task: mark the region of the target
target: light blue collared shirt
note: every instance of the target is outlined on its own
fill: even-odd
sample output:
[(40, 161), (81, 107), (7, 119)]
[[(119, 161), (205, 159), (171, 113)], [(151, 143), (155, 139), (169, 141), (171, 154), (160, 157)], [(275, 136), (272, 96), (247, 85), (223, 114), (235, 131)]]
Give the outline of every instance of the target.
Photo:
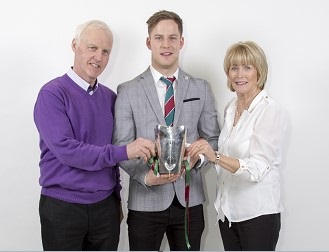
[[(88, 92), (88, 87), (89, 89), (90, 84), (84, 80), (78, 75), (74, 72), (72, 68), (69, 68), (67, 75), (78, 85), (83, 89)], [(98, 87), (98, 80), (96, 80), (96, 86), (93, 90), (89, 91), (90, 96), (91, 95), (95, 92)]]

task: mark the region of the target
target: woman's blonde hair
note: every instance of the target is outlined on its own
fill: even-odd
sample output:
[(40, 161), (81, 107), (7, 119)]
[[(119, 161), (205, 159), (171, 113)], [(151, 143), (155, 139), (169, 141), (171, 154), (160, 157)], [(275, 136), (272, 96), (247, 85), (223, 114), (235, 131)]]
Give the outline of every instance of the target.
[[(224, 60), (224, 70), (227, 77), (230, 69), (232, 65), (250, 65), (254, 66), (257, 72), (257, 86), (263, 91), (267, 78), (268, 70), (268, 66), (266, 57), (264, 51), (255, 42), (249, 41), (239, 42), (234, 44), (229, 47), (226, 53)], [(228, 78), (227, 83), (228, 88), (232, 91), (235, 92)]]

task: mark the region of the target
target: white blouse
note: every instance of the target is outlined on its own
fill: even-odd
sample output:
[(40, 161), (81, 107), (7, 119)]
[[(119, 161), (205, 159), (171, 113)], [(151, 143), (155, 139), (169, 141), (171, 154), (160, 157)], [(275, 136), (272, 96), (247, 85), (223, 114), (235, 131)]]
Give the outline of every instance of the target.
[(218, 147), (219, 153), (239, 160), (241, 166), (234, 174), (216, 165), (216, 169), (218, 173), (217, 186), (217, 196), (214, 204), (218, 215), (218, 219), (224, 221), (225, 215), (230, 222), (238, 222), (243, 221), (267, 214), (280, 213), (283, 209), (280, 200), (280, 176), (279, 172), (282, 156), (282, 149), (287, 126), (286, 113), (262, 90), (254, 99), (248, 109), (243, 112), (235, 127), (233, 125), (236, 106), (236, 98), (232, 99), (226, 110), (224, 124), (218, 142)]

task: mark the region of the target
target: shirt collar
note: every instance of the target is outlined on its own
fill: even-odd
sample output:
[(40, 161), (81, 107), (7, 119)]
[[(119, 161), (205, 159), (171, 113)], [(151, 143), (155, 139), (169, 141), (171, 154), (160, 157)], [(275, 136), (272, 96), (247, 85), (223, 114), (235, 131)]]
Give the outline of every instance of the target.
[[(73, 71), (72, 67), (68, 70), (67, 74), (73, 81), (83, 89), (86, 91), (87, 91), (89, 86), (90, 86), (90, 84), (84, 80), (77, 74)], [(94, 90), (95, 93), (96, 88), (97, 90), (98, 84), (98, 80), (96, 80), (96, 84), (95, 84), (96, 86)]]
[(256, 105), (265, 97), (267, 97), (267, 94), (265, 90), (261, 90), (259, 94), (257, 94), (257, 95), (253, 100), (250, 105), (248, 109), (249, 112), (251, 112)]
[[(252, 111), (263, 98), (268, 98), (266, 90), (261, 90), (259, 94), (254, 98), (249, 107), (247, 110), (247, 111), (251, 113)], [(237, 101), (237, 97), (234, 97), (231, 101), (231, 103), (227, 110), (227, 112), (232, 113), (234, 113), (236, 108)]]
[[(155, 83), (159, 83), (158, 82), (163, 75), (159, 72), (151, 65), (150, 68), (151, 73), (153, 77)], [(176, 80), (178, 79), (179, 69), (178, 67), (176, 71), (172, 76), (163, 76), (166, 77), (173, 77), (173, 75), (176, 79)]]

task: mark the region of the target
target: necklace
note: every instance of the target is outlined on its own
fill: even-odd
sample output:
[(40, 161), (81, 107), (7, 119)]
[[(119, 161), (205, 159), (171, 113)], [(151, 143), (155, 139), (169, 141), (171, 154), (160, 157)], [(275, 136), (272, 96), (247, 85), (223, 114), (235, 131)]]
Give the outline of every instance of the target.
[(238, 117), (239, 117), (243, 114), (244, 110), (248, 110), (253, 100), (258, 94), (261, 91), (258, 89), (257, 88), (255, 92), (253, 92), (252, 97), (252, 98), (249, 102), (245, 103), (247, 104), (241, 111), (241, 113), (238, 108), (238, 103), (236, 106), (235, 112)]
[(235, 112), (238, 117), (239, 115), (239, 117), (243, 114), (244, 110), (248, 110), (249, 106), (246, 107), (240, 112), (237, 105), (235, 111)]

